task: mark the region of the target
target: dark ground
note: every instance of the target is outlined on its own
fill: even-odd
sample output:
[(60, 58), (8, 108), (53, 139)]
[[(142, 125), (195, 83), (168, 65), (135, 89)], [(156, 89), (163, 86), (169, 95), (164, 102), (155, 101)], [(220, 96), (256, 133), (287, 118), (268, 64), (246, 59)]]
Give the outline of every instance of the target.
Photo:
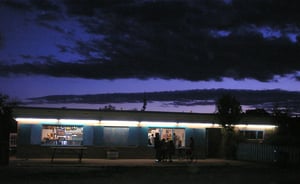
[(115, 183), (122, 184), (133, 183), (148, 184), (146, 183), (157, 184), (161, 183), (168, 184), (188, 184), (192, 183), (211, 184), (261, 184), (278, 184), (283, 183), (296, 184), (300, 184), (300, 169), (295, 167), (291, 168), (283, 168), (271, 166), (250, 166), (252, 167), (241, 165), (225, 165), (203, 166), (199, 165), (169, 166), (170, 165), (155, 167), (157, 166), (92, 166), (94, 167), (84, 166), (61, 165), (59, 166), (55, 165), (53, 166), (29, 166), (16, 166), (0, 167), (0, 183), (3, 184), (10, 183), (8, 184), (19, 183), (26, 184), (28, 183), (33, 184), (37, 183), (41, 184), (54, 183), (72, 184), (85, 183), (91, 184), (96, 183)]

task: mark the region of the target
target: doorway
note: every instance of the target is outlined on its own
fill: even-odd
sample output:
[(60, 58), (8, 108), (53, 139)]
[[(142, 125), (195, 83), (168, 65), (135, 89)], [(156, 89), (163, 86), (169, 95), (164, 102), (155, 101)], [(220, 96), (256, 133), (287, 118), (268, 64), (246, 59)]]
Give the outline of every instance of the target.
[(221, 128), (206, 128), (206, 133), (207, 151), (207, 157), (210, 158), (219, 158), (221, 155), (221, 149), (222, 137)]

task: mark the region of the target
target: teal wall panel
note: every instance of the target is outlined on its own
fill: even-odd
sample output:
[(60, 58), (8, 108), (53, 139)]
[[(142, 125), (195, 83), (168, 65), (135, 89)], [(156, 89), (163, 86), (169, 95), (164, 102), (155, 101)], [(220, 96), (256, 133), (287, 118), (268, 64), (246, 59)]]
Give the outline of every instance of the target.
[(148, 144), (148, 127), (141, 127), (139, 133), (139, 145), (142, 146), (147, 146)]
[(104, 145), (107, 146), (115, 146), (113, 147), (122, 146), (128, 146), (129, 134), (129, 128), (127, 127), (104, 127), (104, 131), (103, 137)]
[(32, 125), (22, 124), (20, 126), (19, 124), (18, 137), (18, 141), (17, 139), (18, 145), (27, 145), (31, 144), (31, 129)]
[(139, 145), (139, 140), (140, 128), (138, 127), (130, 127), (129, 129), (128, 142), (128, 146), (135, 146)]
[(206, 145), (205, 144), (206, 138), (205, 133), (205, 129), (193, 129), (187, 128), (185, 134), (186, 132), (186, 146), (189, 146), (190, 138), (191, 137), (195, 138), (194, 139), (195, 145), (197, 147)]
[(94, 137), (94, 127), (90, 126), (84, 126), (83, 129), (83, 145), (89, 146), (87, 145), (93, 145)]
[(31, 134), (30, 141), (32, 145), (40, 145), (41, 143), (42, 125), (40, 124), (34, 124), (36, 125), (32, 125), (31, 128)]
[(104, 146), (104, 143), (103, 138), (104, 134), (103, 130), (104, 132), (104, 127), (95, 126), (94, 128), (93, 126), (94, 131), (93, 136), (94, 134), (93, 138), (93, 142), (95, 146)]

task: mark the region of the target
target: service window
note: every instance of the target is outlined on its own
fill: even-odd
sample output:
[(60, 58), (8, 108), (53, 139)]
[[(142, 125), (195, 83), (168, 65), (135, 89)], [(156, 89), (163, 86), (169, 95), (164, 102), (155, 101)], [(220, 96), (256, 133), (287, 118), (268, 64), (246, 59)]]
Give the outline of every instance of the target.
[(43, 145), (64, 146), (77, 146), (82, 145), (83, 137), (83, 127), (81, 126), (68, 126), (62, 125), (58, 126), (54, 125), (43, 125), (42, 130), (41, 144)]
[(176, 147), (184, 147), (185, 145), (185, 129), (181, 129), (163, 128), (149, 128), (148, 131), (148, 146), (154, 146), (154, 140), (156, 136), (157, 135), (161, 136), (159, 138), (160, 140), (164, 139), (166, 141), (174, 140), (173, 141)]

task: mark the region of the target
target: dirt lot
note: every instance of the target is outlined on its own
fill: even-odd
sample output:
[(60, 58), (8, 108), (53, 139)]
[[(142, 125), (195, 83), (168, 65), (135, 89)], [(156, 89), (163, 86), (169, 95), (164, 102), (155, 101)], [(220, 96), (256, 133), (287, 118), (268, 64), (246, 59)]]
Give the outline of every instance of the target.
[(129, 183), (156, 184), (162, 183), (167, 184), (188, 184), (192, 183), (211, 184), (242, 184), (267, 184), (292, 183), (299, 184), (300, 180), (300, 170), (297, 168), (260, 167), (227, 166), (195, 166), (191, 165), (189, 166), (156, 167), (146, 166), (127, 167), (125, 166), (93, 167), (78, 167), (74, 166), (48, 167), (0, 167), (0, 183), (3, 184), (10, 183), (8, 184), (19, 183), (26, 184), (28, 183), (33, 184), (38, 183), (40, 184), (57, 183), (69, 184), (86, 183), (90, 184), (97, 183), (125, 184)]

